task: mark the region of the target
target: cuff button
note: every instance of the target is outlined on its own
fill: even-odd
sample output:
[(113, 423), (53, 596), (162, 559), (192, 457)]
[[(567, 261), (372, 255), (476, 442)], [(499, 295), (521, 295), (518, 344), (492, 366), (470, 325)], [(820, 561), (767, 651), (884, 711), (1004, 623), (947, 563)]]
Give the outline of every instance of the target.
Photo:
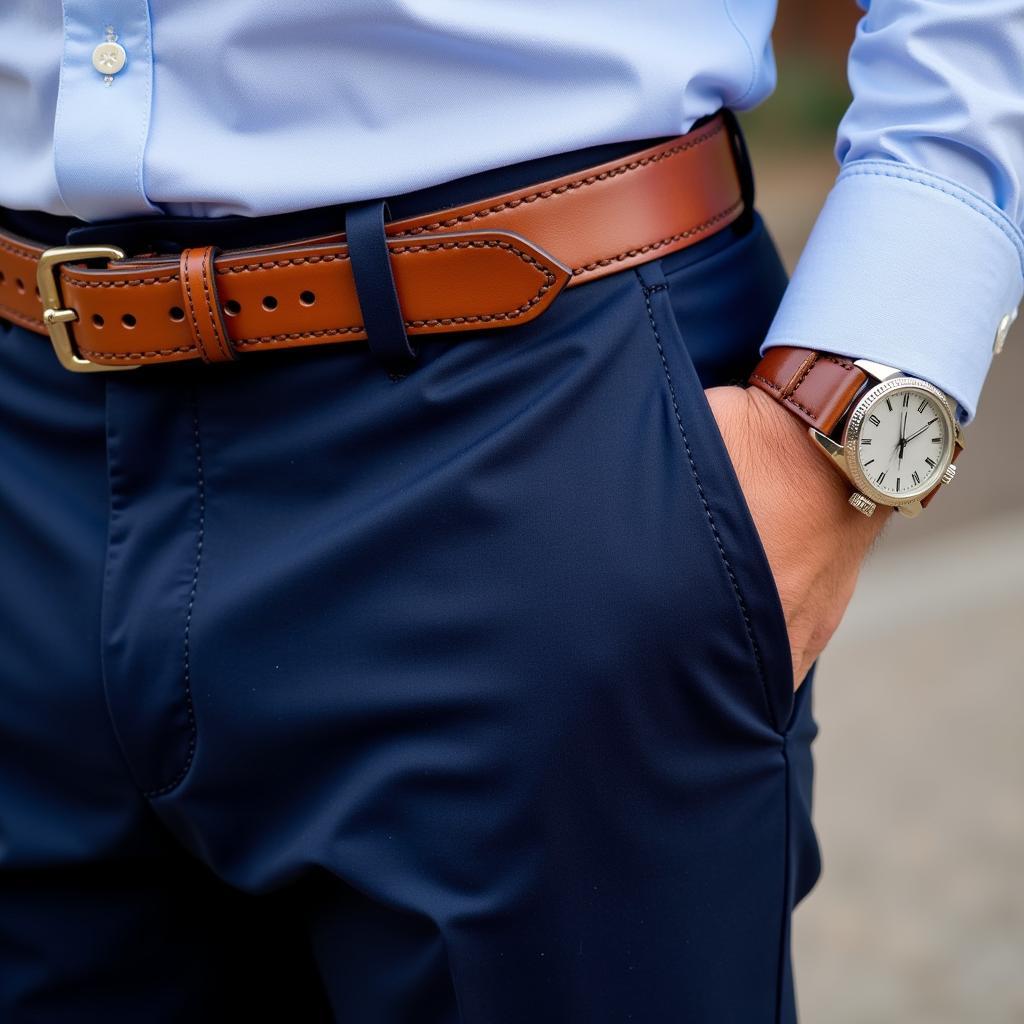
[(1015, 309), (1003, 317), (998, 326), (995, 337), (993, 347), (993, 353), (997, 355), (1002, 352), (1009, 332), (1017, 318), (1018, 310)]

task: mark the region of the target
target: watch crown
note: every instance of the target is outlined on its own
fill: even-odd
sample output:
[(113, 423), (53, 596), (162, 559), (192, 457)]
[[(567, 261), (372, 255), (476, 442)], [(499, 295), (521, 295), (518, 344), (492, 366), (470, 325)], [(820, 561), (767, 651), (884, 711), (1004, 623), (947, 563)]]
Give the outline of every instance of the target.
[(943, 484), (949, 484), (953, 479), (956, 473), (956, 469), (955, 465), (951, 464), (945, 469), (941, 479)]
[(872, 501), (859, 492), (855, 492), (850, 495), (849, 504), (859, 512), (868, 517), (872, 516), (876, 509), (876, 503)]

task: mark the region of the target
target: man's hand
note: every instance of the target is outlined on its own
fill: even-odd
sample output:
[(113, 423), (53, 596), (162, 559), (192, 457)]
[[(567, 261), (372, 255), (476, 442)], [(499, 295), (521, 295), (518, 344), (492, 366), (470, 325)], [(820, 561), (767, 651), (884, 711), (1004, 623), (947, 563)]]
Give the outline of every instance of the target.
[(706, 392), (759, 532), (778, 587), (789, 632), (795, 682), (798, 687), (840, 623), (852, 595), (862, 561), (892, 512), (881, 505), (873, 517), (866, 518), (848, 505), (849, 485), (812, 445), (803, 426), (782, 407), (757, 388), (717, 387)]

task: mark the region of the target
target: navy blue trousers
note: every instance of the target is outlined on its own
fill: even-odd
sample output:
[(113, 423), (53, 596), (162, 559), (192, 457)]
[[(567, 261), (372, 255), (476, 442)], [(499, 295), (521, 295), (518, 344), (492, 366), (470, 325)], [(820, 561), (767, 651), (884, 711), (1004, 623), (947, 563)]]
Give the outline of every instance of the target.
[(686, 251), (563, 293), (541, 319), (514, 329), (424, 341), (408, 374), (389, 373), (363, 344), (249, 357), (229, 366), (182, 365), (100, 376), (65, 373), (43, 339), (6, 324), (0, 336), (0, 1013), (3, 1023), (333, 1020), (358, 1024), (785, 1023), (796, 1019), (788, 955), (791, 911), (819, 870), (810, 817), (810, 685), (794, 701), (785, 624), (770, 570), (701, 388), (746, 377), (786, 281), (771, 240), (755, 216)]

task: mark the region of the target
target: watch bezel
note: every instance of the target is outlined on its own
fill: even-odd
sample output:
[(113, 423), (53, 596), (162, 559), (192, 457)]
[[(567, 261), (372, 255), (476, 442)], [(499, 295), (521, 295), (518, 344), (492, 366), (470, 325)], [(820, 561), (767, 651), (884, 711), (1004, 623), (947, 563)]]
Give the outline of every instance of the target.
[[(867, 391), (856, 403), (844, 427), (842, 443), (849, 477), (858, 490), (877, 504), (895, 508), (920, 502), (941, 484), (943, 475), (953, 461), (957, 436), (956, 421), (946, 396), (932, 384), (917, 378), (900, 375), (880, 382)], [(919, 487), (896, 496), (880, 489), (868, 479), (861, 466), (858, 456), (858, 443), (863, 424), (871, 409), (883, 398), (893, 392), (917, 391), (935, 400), (945, 424), (947, 442), (943, 452), (943, 461), (937, 466), (930, 479)]]

